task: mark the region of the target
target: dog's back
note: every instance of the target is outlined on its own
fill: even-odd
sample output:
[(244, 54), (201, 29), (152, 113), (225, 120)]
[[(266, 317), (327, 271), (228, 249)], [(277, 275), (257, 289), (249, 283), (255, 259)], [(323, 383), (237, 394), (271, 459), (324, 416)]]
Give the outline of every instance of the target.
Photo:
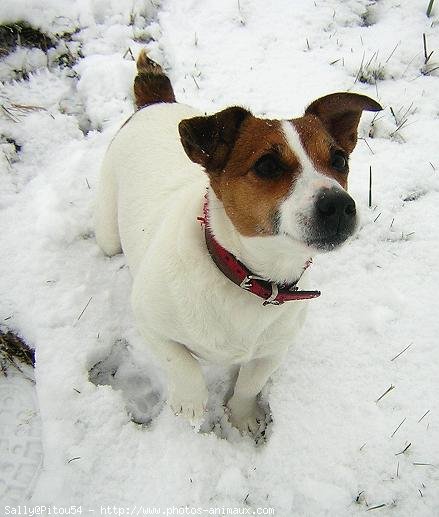
[[(142, 50), (138, 63), (138, 73), (134, 85), (136, 105), (139, 109), (122, 127), (110, 145), (103, 163), (98, 191), (95, 226), (97, 242), (106, 254), (111, 255), (124, 251), (131, 271), (134, 276), (140, 260), (143, 256), (155, 232), (164, 218), (168, 207), (196, 185), (207, 186), (207, 178), (200, 172), (200, 167), (189, 160), (180, 143), (178, 124), (182, 119), (199, 115), (198, 111), (188, 106), (176, 103), (172, 86), (160, 67), (151, 61)], [(125, 179), (129, 173), (129, 182)]]

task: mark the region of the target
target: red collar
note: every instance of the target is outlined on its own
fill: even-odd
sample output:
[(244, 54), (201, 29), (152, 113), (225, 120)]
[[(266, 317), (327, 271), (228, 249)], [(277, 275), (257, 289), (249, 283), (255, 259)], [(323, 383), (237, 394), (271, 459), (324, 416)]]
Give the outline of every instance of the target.
[(299, 278), (293, 284), (278, 284), (259, 277), (255, 275), (242, 263), (238, 259), (219, 244), (214, 237), (208, 225), (208, 203), (206, 198), (203, 209), (204, 217), (197, 218), (204, 227), (206, 244), (213, 261), (223, 274), (238, 286), (263, 299), (263, 305), (280, 305), (287, 301), (311, 299), (320, 296), (321, 291), (304, 291), (298, 289), (297, 284), (303, 274), (312, 262), (311, 258), (304, 266), (303, 271)]

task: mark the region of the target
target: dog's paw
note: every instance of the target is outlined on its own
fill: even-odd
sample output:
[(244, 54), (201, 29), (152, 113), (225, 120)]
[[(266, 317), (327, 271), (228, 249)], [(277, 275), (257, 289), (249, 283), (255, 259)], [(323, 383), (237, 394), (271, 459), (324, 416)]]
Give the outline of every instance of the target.
[(182, 415), (192, 423), (199, 421), (202, 419), (206, 411), (208, 396), (207, 388), (204, 381), (199, 383), (186, 382), (177, 386), (171, 386), (169, 390), (169, 404), (173, 412), (177, 415)]
[(267, 424), (266, 420), (267, 418), (266, 414), (263, 408), (259, 406), (256, 400), (246, 404), (239, 403), (232, 398), (228, 403), (227, 406), (230, 411), (229, 415), (229, 419), (232, 425), (238, 429), (243, 434), (249, 434), (256, 438), (262, 436), (266, 428)]

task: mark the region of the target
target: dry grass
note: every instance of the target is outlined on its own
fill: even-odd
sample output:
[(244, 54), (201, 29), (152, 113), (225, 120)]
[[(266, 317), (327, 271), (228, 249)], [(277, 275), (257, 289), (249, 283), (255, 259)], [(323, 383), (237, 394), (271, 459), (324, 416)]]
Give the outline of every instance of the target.
[(10, 367), (14, 368), (20, 372), (23, 373), (21, 366), (24, 365), (32, 367), (34, 366), (35, 360), (34, 351), (19, 337), (10, 331), (4, 332), (0, 331), (0, 371), (6, 376)]
[(6, 24), (0, 26), (0, 56), (4, 56), (16, 49), (14, 48), (21, 46), (33, 48), (39, 48), (45, 52), (50, 48), (55, 47), (55, 42), (46, 34), (32, 27), (24, 21), (18, 21), (14, 23)]
[(5, 102), (0, 104), (0, 111), (5, 117), (14, 122), (19, 122), (21, 118), (32, 112), (39, 111), (48, 111), (43, 107), (41, 106), (25, 105), (13, 103), (7, 103)]

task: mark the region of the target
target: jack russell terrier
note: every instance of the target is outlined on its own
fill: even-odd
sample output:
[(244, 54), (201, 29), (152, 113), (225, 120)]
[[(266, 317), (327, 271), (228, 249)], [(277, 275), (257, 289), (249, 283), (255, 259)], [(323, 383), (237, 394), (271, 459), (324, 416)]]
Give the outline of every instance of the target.
[(318, 296), (321, 292), (307, 290), (307, 268), (314, 253), (336, 249), (355, 231), (357, 222), (355, 202), (347, 193), (348, 159), (357, 142), (357, 127), (363, 110), (377, 111), (383, 108), (367, 96), (350, 93), (334, 93), (313, 101), (301, 117), (289, 120), (271, 120), (258, 118), (242, 107), (230, 107), (207, 117), (192, 107), (176, 102), (171, 83), (161, 68), (142, 51), (138, 59), (134, 90), (138, 111), (124, 124), (110, 144), (103, 163), (96, 206), (96, 240), (107, 256), (124, 252), (133, 278), (132, 307), (141, 333), (168, 375), (168, 400), (172, 409), (192, 421), (201, 419), (206, 407), (208, 392), (198, 358), (220, 364), (240, 366), (232, 398), (227, 402), (231, 423), (241, 431), (257, 435), (264, 431), (266, 416), (256, 399), (272, 373), (277, 369), (305, 318), (307, 300)]

